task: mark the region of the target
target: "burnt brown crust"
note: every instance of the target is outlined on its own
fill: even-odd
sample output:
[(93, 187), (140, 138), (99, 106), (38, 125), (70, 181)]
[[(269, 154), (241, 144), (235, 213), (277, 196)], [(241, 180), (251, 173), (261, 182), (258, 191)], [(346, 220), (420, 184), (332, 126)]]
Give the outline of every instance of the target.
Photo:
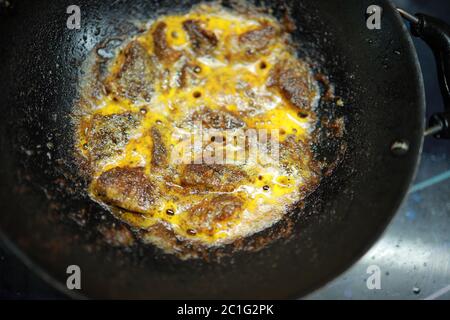
[[(111, 206), (113, 213), (122, 212), (145, 214), (159, 195), (154, 185), (145, 174), (143, 168), (114, 168), (104, 173), (91, 185), (94, 189), (94, 193), (101, 202)], [(182, 173), (171, 181), (175, 185), (181, 178), (181, 184), (185, 191), (190, 193), (231, 192), (245, 180), (250, 178), (236, 166), (204, 165), (192, 165), (188, 168), (181, 166), (177, 173)], [(268, 86), (283, 93), (284, 98), (297, 108), (312, 105), (310, 93), (314, 91), (311, 78), (306, 71), (310, 69), (306, 64), (289, 61), (281, 61), (273, 68)], [(234, 195), (224, 194), (218, 196), (204, 195), (204, 200), (187, 210), (191, 218), (191, 232), (209, 233), (212, 224), (207, 221), (220, 222), (229, 219), (239, 212), (242, 200)], [(129, 60), (134, 55), (148, 61), (149, 70), (154, 71), (154, 63), (160, 68), (179, 60), (185, 52), (181, 52), (169, 47), (166, 38), (166, 24), (157, 24), (153, 32), (155, 56), (149, 56), (140, 42), (134, 41), (124, 49), (128, 56), (117, 75), (119, 79), (125, 79), (127, 73), (135, 67)], [(181, 236), (173, 231), (169, 225), (163, 222), (158, 222), (147, 230), (132, 229), (138, 234), (139, 240), (144, 241), (142, 235), (147, 234), (161, 239), (161, 247), (166, 247), (170, 244), (181, 258), (193, 251), (199, 256), (204, 256), (211, 252), (216, 252), (220, 255), (221, 248), (208, 248), (203, 244)], [(272, 26), (263, 24), (260, 28), (249, 31), (236, 37), (239, 45), (237, 59), (253, 60), (253, 52), (266, 50), (275, 37), (283, 34)], [(201, 107), (186, 122), (200, 121), (205, 128), (220, 129), (232, 129), (244, 127), (245, 123), (234, 113), (225, 109), (217, 110)], [(237, 250), (245, 249), (252, 250), (259, 249), (276, 238), (286, 236), (290, 231), (290, 227), (281, 232), (276, 227), (246, 238), (238, 239), (230, 246)], [(165, 165), (167, 160), (167, 147), (164, 143), (162, 132), (154, 126), (144, 135), (151, 136), (153, 143), (151, 153), (152, 170)], [(195, 19), (189, 28), (194, 28), (201, 38), (193, 40), (197, 35), (189, 34), (194, 51), (198, 55), (211, 53), (210, 48), (217, 46), (217, 41), (212, 40), (214, 35), (203, 29)], [(309, 154), (297, 160), (312, 159), (311, 145), (306, 142), (287, 139), (282, 148), (289, 156)], [(194, 65), (183, 64), (183, 59), (175, 67), (181, 67), (179, 86), (190, 85), (195, 82), (198, 75), (193, 72)], [(318, 186), (321, 168), (317, 167), (311, 176), (300, 191), (302, 200)], [(122, 97), (147, 99), (135, 94), (135, 90), (130, 90), (124, 83)], [(127, 235), (117, 241), (109, 232), (102, 232), (109, 243), (127, 242)], [(158, 74), (159, 79), (170, 76), (167, 68)], [(304, 163), (305, 167), (314, 168), (317, 163)], [(277, 226), (284, 225), (289, 219), (285, 217)], [(121, 144), (122, 138), (118, 138), (115, 143)], [(336, 132), (344, 132), (337, 130), (340, 126), (336, 123)], [(246, 54), (248, 58), (242, 57), (242, 53)], [(126, 140), (130, 136), (127, 131)], [(151, 73), (153, 82), (153, 76), (157, 73)], [(306, 100), (302, 101), (302, 94)]]
[(285, 140), (281, 143), (280, 148), (281, 163), (286, 166), (290, 165), (284, 161), (288, 157), (297, 163), (300, 170), (305, 171), (303, 176), (305, 180), (299, 190), (301, 199), (305, 198), (315, 190), (319, 185), (321, 179), (323, 167), (319, 162), (310, 160), (314, 158), (314, 156), (312, 149), (312, 143), (308, 141), (299, 140), (298, 141), (294, 135), (288, 135)]

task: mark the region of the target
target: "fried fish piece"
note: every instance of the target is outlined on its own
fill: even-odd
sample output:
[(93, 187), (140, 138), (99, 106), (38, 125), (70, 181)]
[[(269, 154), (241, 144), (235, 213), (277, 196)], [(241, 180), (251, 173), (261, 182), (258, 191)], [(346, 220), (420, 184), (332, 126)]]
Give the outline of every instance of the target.
[(152, 142), (152, 157), (151, 162), (153, 166), (159, 167), (163, 167), (167, 165), (167, 149), (164, 142), (160, 131), (155, 127), (154, 127), (149, 131), (151, 132)]
[(305, 62), (294, 59), (288, 59), (278, 63), (271, 71), (271, 74), (268, 81), (267, 86), (277, 88), (286, 100), (288, 100), (291, 104), (299, 109), (299, 111), (306, 112), (310, 111), (313, 105), (313, 101), (317, 93), (316, 83), (310, 71), (309, 66)]
[(250, 58), (254, 56), (267, 48), (278, 35), (278, 30), (273, 26), (267, 23), (266, 23), (255, 29), (246, 32), (242, 34), (238, 37), (238, 41), (240, 48), (244, 51), (246, 56)]
[(236, 189), (244, 180), (248, 179), (247, 173), (235, 165), (226, 165), (214, 164), (210, 165), (204, 164), (186, 164), (181, 171), (181, 185), (187, 188), (191, 191), (198, 192), (230, 192)]
[(166, 31), (167, 25), (165, 22), (159, 22), (156, 26), (152, 34), (154, 46), (154, 50), (156, 55), (161, 62), (168, 64), (172, 64), (178, 60), (182, 56), (182, 52), (176, 50), (170, 47), (167, 41), (166, 35)]
[(158, 72), (153, 60), (144, 47), (137, 41), (131, 41), (123, 51), (124, 61), (119, 70), (113, 77), (107, 80), (106, 87), (108, 92), (114, 93), (123, 98), (131, 99), (132, 101), (143, 100), (147, 102), (151, 100), (154, 90), (154, 85)]
[(215, 34), (211, 31), (202, 28), (200, 21), (196, 20), (187, 20), (183, 22), (183, 28), (188, 34), (191, 41), (194, 52), (200, 55), (204, 55), (212, 52), (218, 44), (218, 40)]
[(88, 141), (86, 147), (89, 153), (89, 157), (94, 161), (98, 161), (120, 154), (128, 142), (133, 129), (140, 125), (140, 115), (127, 112), (127, 113), (107, 115), (103, 115), (95, 114), (90, 120), (86, 128), (86, 141)]
[(202, 107), (192, 113), (190, 117), (184, 123), (194, 124), (196, 122), (201, 122), (203, 128), (210, 129), (219, 129), (228, 130), (232, 129), (241, 128), (245, 126), (245, 122), (231, 112), (224, 109), (216, 110), (205, 107)]
[(98, 178), (93, 185), (93, 193), (102, 201), (117, 208), (136, 213), (148, 213), (154, 203), (158, 193), (156, 186), (151, 181), (144, 172), (144, 168), (136, 167), (116, 167), (102, 173)]
[(211, 198), (206, 198), (191, 208), (188, 212), (188, 216), (187, 220), (189, 225), (187, 226), (192, 233), (196, 233), (200, 232), (212, 235), (220, 223), (225, 223), (239, 215), (242, 210), (244, 203), (242, 199), (234, 195), (221, 195), (219, 196), (215, 196)]

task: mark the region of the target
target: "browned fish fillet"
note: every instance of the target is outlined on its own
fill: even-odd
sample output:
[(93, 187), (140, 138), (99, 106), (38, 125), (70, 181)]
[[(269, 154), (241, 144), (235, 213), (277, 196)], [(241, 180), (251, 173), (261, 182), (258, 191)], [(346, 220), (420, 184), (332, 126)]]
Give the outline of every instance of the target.
[(202, 28), (199, 21), (193, 20), (187, 20), (183, 22), (183, 27), (188, 34), (191, 41), (193, 50), (198, 54), (203, 55), (207, 54), (214, 50), (218, 43), (218, 39), (213, 32), (206, 30)]
[(224, 192), (231, 192), (248, 177), (247, 174), (236, 166), (232, 165), (222, 165), (216, 164), (212, 165), (200, 164), (188, 164), (183, 167), (181, 175), (181, 185), (197, 192), (207, 191)]
[(145, 174), (143, 168), (117, 167), (102, 173), (93, 186), (93, 191), (97, 197), (107, 204), (136, 213), (144, 213), (149, 212), (158, 194), (155, 186)]

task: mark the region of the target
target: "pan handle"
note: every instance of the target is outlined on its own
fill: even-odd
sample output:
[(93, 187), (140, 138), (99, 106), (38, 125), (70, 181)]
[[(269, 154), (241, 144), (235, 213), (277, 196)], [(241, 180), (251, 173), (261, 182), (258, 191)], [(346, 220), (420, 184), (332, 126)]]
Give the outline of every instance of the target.
[(410, 22), (411, 27), (411, 31), (413, 35), (420, 38), (426, 42), (433, 52), (436, 60), (440, 87), (444, 103), (444, 111), (442, 112), (433, 114), (430, 119), (425, 135), (432, 135), (439, 139), (450, 139), (450, 26), (441, 20), (424, 14), (417, 14), (413, 15), (397, 7), (397, 9), (401, 16)]

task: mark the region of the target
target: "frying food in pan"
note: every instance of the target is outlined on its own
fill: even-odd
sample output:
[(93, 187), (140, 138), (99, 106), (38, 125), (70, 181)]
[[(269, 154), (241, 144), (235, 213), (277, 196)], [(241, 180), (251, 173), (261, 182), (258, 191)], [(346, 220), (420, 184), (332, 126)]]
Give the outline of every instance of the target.
[[(76, 107), (77, 149), (84, 165), (82, 169), (91, 181), (89, 191), (92, 198), (109, 209), (115, 217), (127, 223), (143, 242), (153, 244), (170, 253), (176, 253), (184, 258), (192, 256), (186, 248), (220, 246), (257, 233), (273, 225), (317, 187), (322, 177), (321, 165), (312, 155), (319, 100), (324, 94), (318, 79), (324, 82), (325, 76), (315, 76), (308, 62), (297, 57), (291, 38), (289, 24), (283, 23), (268, 15), (250, 11), (240, 12), (214, 4), (202, 4), (183, 14), (164, 15), (148, 23), (143, 32), (126, 40), (115, 56), (101, 67), (99, 60), (93, 59), (83, 80), (83, 95)], [(195, 145), (186, 156), (179, 148), (191, 143), (193, 133), (201, 133), (200, 145)], [(248, 157), (255, 148), (257, 159)], [(236, 161), (237, 154), (244, 154), (244, 158)], [(333, 98), (328, 87), (328, 99)]]

